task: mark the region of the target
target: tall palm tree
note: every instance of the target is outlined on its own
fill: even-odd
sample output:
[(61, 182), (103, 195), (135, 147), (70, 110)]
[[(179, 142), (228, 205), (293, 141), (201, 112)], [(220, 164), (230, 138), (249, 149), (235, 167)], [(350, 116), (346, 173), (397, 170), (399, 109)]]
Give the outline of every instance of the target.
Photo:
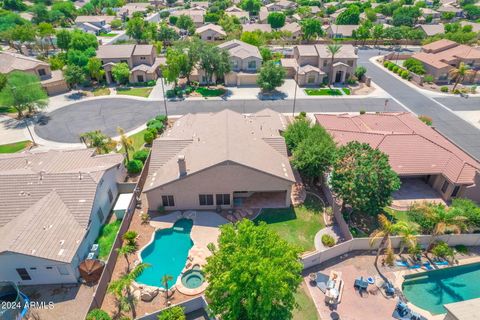
[(377, 266), (379, 256), (383, 249), (391, 250), (392, 246), (390, 237), (395, 233), (395, 225), (383, 214), (379, 214), (378, 217), (379, 227), (371, 233), (370, 237), (370, 246), (373, 246), (379, 240), (381, 240), (377, 250), (375, 261), (375, 266)]
[(429, 250), (437, 237), (444, 234), (448, 231), (457, 234), (461, 233), (462, 231), (466, 229), (466, 224), (467, 218), (462, 215), (463, 211), (459, 209), (453, 208), (449, 209), (442, 205), (435, 205), (426, 211), (426, 218), (431, 222), (434, 227), (432, 231), (432, 235), (427, 249)]
[(134, 151), (133, 139), (127, 136), (126, 137), (125, 131), (123, 128), (119, 127), (117, 127), (117, 131), (120, 136), (120, 142), (126, 154), (126, 158), (127, 162), (130, 161), (129, 152), (130, 151)]
[(125, 259), (127, 263), (127, 267), (126, 271), (127, 273), (130, 272), (130, 262), (128, 257), (136, 251), (136, 247), (132, 245), (127, 244), (123, 246), (117, 249), (116, 249), (119, 254), (124, 256)]
[(460, 62), (458, 68), (454, 68), (449, 71), (449, 74), (451, 78), (455, 80), (454, 87), (453, 85), (452, 91), (455, 91), (456, 88), (459, 83), (464, 80), (466, 76), (471, 76), (474, 74), (472, 70), (470, 70), (470, 67), (463, 62)]
[(110, 282), (107, 289), (107, 292), (113, 294), (117, 302), (119, 316), (123, 311), (132, 311), (132, 318), (136, 318), (136, 310), (135, 308), (137, 301), (132, 292), (130, 288), (133, 282), (149, 265), (144, 263), (140, 263), (130, 272), (125, 274), (118, 279)]
[(173, 280), (173, 276), (166, 274), (164, 275), (163, 275), (161, 280), (162, 284), (165, 289), (166, 296), (165, 297), (165, 304), (167, 305), (169, 297), (169, 281), (171, 281)]
[(331, 55), (330, 67), (329, 84), (330, 86), (334, 81), (333, 80), (334, 75), (333, 74), (333, 67), (335, 56), (341, 49), (342, 48), (341, 45), (337, 44), (338, 43), (335, 43), (327, 45), (327, 49), (328, 51)]
[(397, 234), (401, 237), (401, 241), (399, 253), (401, 255), (405, 248), (411, 248), (416, 246), (418, 241), (416, 235), (417, 231), (417, 227), (412, 224), (402, 221), (395, 223), (394, 228)]

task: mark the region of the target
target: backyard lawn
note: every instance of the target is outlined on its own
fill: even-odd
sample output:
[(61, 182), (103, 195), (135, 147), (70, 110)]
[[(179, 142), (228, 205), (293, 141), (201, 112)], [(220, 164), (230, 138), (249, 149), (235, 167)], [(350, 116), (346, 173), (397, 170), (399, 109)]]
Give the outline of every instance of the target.
[(14, 143), (2, 145), (0, 145), (0, 153), (15, 153), (23, 150), (29, 146), (30, 146), (31, 142), (32, 141), (27, 140), (26, 141), (22, 141)]
[(342, 95), (341, 91), (338, 89), (321, 88), (319, 89), (305, 89), (305, 93), (310, 96), (338, 96)]
[(322, 214), (323, 210), (323, 204), (315, 197), (308, 195), (303, 205), (295, 208), (291, 207), (282, 209), (264, 209), (260, 215), (255, 220), (256, 222), (265, 221), (270, 228), (278, 233), (285, 240), (300, 247), (304, 251), (310, 251), (315, 249), (314, 244), (314, 237), (317, 232), (324, 227)]
[[(129, 138), (131, 138), (133, 140), (134, 152), (142, 149), (145, 142), (144, 139), (144, 135), (147, 131), (147, 129), (145, 129), (141, 131), (129, 136)], [(124, 153), (125, 151), (123, 147), (119, 150), (119, 153)]]
[(307, 288), (304, 288), (303, 282), (295, 295), (295, 299), (298, 306), (293, 312), (293, 320), (319, 320), (318, 314), (315, 306), (310, 295), (306, 292)]
[(101, 228), (99, 236), (95, 243), (99, 244), (99, 259), (104, 260), (108, 258), (110, 251), (112, 247), (121, 224), (121, 220), (116, 220), (116, 221), (106, 224)]
[(195, 90), (195, 91), (200, 94), (204, 97), (216, 97), (221, 96), (225, 93), (225, 89), (209, 88), (204, 87), (200, 87)]
[(151, 87), (146, 87), (144, 88), (117, 88), (117, 94), (122, 95), (127, 95), (134, 96), (143, 97), (147, 98), (150, 94), (153, 88)]
[(98, 87), (100, 88), (95, 88), (92, 92), (94, 96), (101, 96), (110, 95), (110, 91), (109, 88), (103, 87)]

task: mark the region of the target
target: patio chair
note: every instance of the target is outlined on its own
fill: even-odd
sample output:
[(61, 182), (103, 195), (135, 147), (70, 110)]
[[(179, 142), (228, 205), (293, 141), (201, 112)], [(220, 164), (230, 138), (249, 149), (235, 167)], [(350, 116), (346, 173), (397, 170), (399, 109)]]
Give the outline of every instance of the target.
[(395, 294), (395, 289), (391, 283), (387, 281), (386, 283), (385, 281), (383, 288), (385, 291), (386, 296), (393, 297)]
[(410, 269), (417, 269), (421, 268), (421, 265), (417, 264), (413, 264), (415, 265), (411, 265), (407, 268)]
[(438, 261), (434, 261), (434, 264), (437, 266), (445, 266), (449, 265), (449, 262), (445, 260), (442, 260)]
[(423, 263), (422, 268), (423, 268), (428, 271), (434, 270), (434, 269), (430, 263), (431, 262), (425, 262), (427, 263)]
[(409, 267), (409, 265), (407, 261), (401, 260), (397, 260), (396, 262), (395, 260), (395, 265), (401, 267)]
[(368, 282), (363, 279), (363, 277), (362, 277), (355, 279), (354, 286), (354, 288), (356, 288), (360, 291), (364, 290), (366, 291), (368, 287)]
[(327, 283), (329, 279), (329, 276), (319, 272), (316, 275), (316, 284), (319, 289), (324, 293), (326, 292), (327, 287)]

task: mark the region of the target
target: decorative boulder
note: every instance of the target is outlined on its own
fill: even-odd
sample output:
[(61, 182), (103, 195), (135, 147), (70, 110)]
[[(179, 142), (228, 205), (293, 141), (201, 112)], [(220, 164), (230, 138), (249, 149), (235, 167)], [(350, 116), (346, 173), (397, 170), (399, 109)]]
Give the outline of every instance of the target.
[(159, 293), (159, 288), (147, 287), (146, 287), (141, 290), (140, 299), (145, 302), (151, 302)]

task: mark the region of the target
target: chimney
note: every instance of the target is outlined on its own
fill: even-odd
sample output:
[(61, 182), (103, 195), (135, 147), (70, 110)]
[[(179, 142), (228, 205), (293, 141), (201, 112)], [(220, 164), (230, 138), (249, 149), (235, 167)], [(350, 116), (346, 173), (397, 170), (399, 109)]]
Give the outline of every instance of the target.
[(187, 173), (186, 167), (185, 156), (183, 155), (178, 155), (178, 159), (177, 159), (179, 170), (179, 177), (182, 177), (186, 175)]

